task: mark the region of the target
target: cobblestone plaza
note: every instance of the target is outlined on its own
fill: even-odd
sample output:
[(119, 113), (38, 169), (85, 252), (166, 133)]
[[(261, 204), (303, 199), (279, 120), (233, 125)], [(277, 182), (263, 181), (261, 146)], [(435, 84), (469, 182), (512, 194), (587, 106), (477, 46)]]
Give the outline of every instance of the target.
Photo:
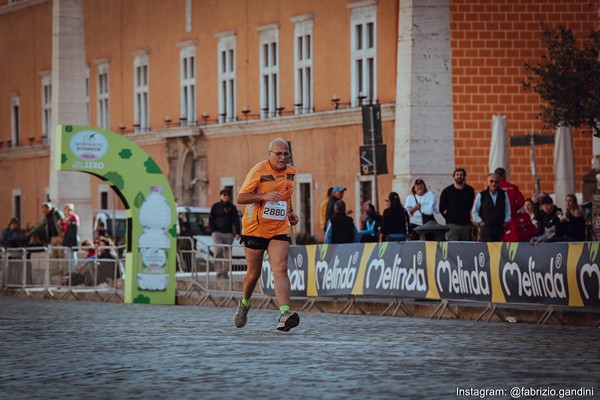
[[(0, 397), (14, 399), (53, 398), (154, 398), (158, 399), (237, 398), (366, 398), (387, 399), (410, 398), (458, 398), (480, 393), (471, 390), (498, 389), (502, 395), (489, 398), (511, 398), (512, 388), (555, 390), (556, 398), (559, 390), (585, 388), (589, 398), (598, 397), (600, 369), (600, 331), (596, 328), (477, 322), (461, 320), (439, 320), (302, 312), (300, 326), (287, 334), (275, 330), (277, 312), (273, 310), (251, 310), (246, 328), (236, 330), (232, 323), (233, 308), (134, 305), (130, 304), (41, 300), (0, 297)], [(542, 390), (535, 397), (544, 398)]]

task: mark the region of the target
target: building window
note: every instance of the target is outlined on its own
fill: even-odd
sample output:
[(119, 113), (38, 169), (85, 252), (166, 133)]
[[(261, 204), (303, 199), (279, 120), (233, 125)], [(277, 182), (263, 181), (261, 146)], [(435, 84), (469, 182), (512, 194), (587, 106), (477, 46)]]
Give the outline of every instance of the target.
[(110, 129), (110, 125), (109, 88), (109, 63), (102, 63), (97, 66), (97, 115), (98, 113), (97, 122), (98, 127), (105, 129)]
[(109, 202), (109, 192), (110, 190), (109, 185), (103, 184), (98, 186), (99, 200), (99, 208), (102, 210), (107, 210), (111, 208)]
[(52, 110), (52, 90), (51, 77), (50, 73), (42, 75), (42, 137), (43, 143), (47, 143), (50, 131), (52, 124), (51, 118)]
[(279, 105), (279, 77), (278, 50), (279, 26), (270, 25), (268, 26), (259, 28), (260, 33), (260, 84), (261, 118), (277, 117), (283, 109)]
[(17, 218), (19, 220), (19, 224), (21, 224), (22, 216), (22, 208), (21, 201), (22, 197), (21, 193), (21, 189), (13, 189), (12, 191), (13, 205), (13, 217)]
[(145, 132), (149, 130), (149, 58), (148, 54), (140, 54), (135, 56), (134, 63), (134, 132)]
[(312, 234), (313, 227), (312, 212), (313, 197), (312, 195), (313, 189), (312, 174), (297, 174), (295, 178), (296, 180), (296, 195), (294, 211), (299, 217), (299, 221), (297, 227), (297, 233), (304, 232), (302, 233)]
[(348, 6), (352, 9), (351, 24), (351, 83), (352, 105), (357, 106), (363, 103), (373, 103), (377, 101), (376, 82), (376, 21), (377, 5), (366, 5), (362, 2), (360, 3), (353, 3)]
[(180, 54), (181, 80), (181, 106), (180, 123), (182, 126), (186, 126), (196, 125), (196, 46), (186, 46), (181, 49)]
[(294, 111), (296, 115), (313, 112), (313, 80), (312, 57), (312, 38), (313, 22), (312, 15), (306, 15), (292, 18), (292, 20), (295, 24), (295, 45), (294, 49), (295, 59), (295, 98)]
[(236, 39), (235, 33), (231, 33), (225, 34), (219, 34), (218, 53), (218, 78), (219, 86), (218, 90), (219, 100), (219, 120), (221, 123), (228, 122), (232, 122), (237, 119), (236, 110)]
[(22, 144), (21, 141), (20, 111), (20, 97), (17, 95), (13, 95), (11, 98), (11, 139), (12, 147), (18, 147)]

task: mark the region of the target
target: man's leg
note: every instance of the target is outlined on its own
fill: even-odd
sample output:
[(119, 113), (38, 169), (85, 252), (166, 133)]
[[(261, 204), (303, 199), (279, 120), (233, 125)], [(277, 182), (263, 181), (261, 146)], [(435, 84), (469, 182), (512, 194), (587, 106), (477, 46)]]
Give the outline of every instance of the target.
[(290, 300), (290, 294), (291, 290), (287, 267), (288, 258), (290, 245), (288, 241), (278, 240), (271, 240), (267, 249), (269, 256), (271, 269), (274, 277), (274, 288), (281, 314), (277, 328), (278, 330), (287, 331), (295, 327), (299, 324), (299, 317), (297, 313), (289, 310)]
[(454, 224), (447, 224), (448, 231), (446, 234), (446, 240), (449, 241), (459, 241), (460, 239), (460, 228), (458, 225)]
[(485, 225), (479, 228), (479, 238), (480, 242), (491, 242), (492, 240), (491, 234), (490, 230), (487, 225)]
[(246, 300), (250, 300), (259, 278), (260, 278), (262, 267), (262, 262), (265, 250), (260, 250), (252, 249), (245, 247), (245, 252), (246, 258), (247, 270), (243, 282), (243, 298)]
[(235, 327), (241, 328), (245, 326), (247, 321), (247, 314), (250, 308), (250, 299), (261, 274), (263, 254), (265, 250), (260, 249), (252, 249), (245, 247), (247, 269), (243, 283), (243, 298), (240, 302), (238, 309), (233, 318)]
[(269, 255), (271, 269), (273, 273), (275, 294), (278, 302), (278, 306), (289, 305), (290, 303), (290, 284), (287, 267), (287, 264), (289, 252), (289, 242), (280, 240), (271, 240), (268, 247), (267, 251)]

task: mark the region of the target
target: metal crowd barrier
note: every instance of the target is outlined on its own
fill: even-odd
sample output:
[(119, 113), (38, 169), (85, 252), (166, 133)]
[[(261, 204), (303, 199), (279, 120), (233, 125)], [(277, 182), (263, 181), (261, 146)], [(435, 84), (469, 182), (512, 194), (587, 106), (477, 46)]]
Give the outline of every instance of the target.
[[(75, 247), (49, 246), (47, 247), (27, 247), (2, 249), (2, 294), (9, 290), (17, 292), (17, 296), (24, 295), (42, 297), (47, 295), (54, 298), (58, 295), (63, 299), (71, 296), (78, 300), (89, 300), (98, 295), (102, 301), (107, 301), (115, 296), (123, 300), (120, 291), (122, 287), (121, 275), (124, 269), (121, 254), (124, 247), (103, 246), (93, 247)], [(86, 258), (89, 249), (94, 249), (96, 254), (103, 250), (108, 250), (116, 258)], [(72, 257), (75, 251), (78, 257)]]
[(207, 245), (199, 241), (194, 245), (193, 239), (188, 237), (178, 237), (178, 250), (177, 254), (178, 266), (176, 277), (178, 282), (187, 282), (186, 292), (182, 295), (187, 298), (196, 292), (199, 296), (197, 304), (204, 304), (208, 301), (220, 306), (227, 305), (234, 297), (225, 293), (225, 299), (218, 304), (210, 292), (231, 292), (240, 288), (246, 269), (246, 262), (242, 246), (238, 244), (217, 244)]

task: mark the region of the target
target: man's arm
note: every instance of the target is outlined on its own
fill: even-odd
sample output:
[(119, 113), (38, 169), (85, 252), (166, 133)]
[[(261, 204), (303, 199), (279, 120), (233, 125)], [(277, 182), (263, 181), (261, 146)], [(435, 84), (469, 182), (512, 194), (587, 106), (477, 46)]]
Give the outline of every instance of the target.
[(447, 201), (448, 189), (444, 189), (441, 194), (440, 196), (439, 209), (440, 213), (445, 217), (447, 213)]
[(511, 207), (508, 195), (506, 191), (504, 192), (505, 196), (505, 205), (506, 203), (505, 210), (505, 218), (504, 220), (505, 224), (509, 223), (511, 220)]
[(478, 193), (475, 199), (475, 201), (471, 212), (472, 216), (472, 219), (475, 224), (478, 225), (482, 222), (481, 215), (480, 217), (479, 212), (481, 204), (481, 195), (482, 194)]
[(218, 203), (215, 203), (211, 208), (211, 210), (209, 216), (209, 228), (211, 232), (211, 233), (216, 231), (217, 228), (216, 227), (215, 221), (216, 217), (216, 207)]

